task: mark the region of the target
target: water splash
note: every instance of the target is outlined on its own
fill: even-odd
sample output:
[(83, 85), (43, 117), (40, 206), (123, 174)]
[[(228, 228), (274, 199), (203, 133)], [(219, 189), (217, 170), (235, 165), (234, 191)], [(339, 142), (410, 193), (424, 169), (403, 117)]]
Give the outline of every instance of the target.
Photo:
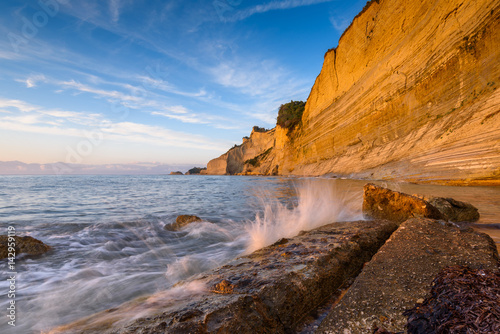
[(290, 203), (277, 200), (272, 194), (264, 192), (259, 196), (263, 209), (262, 213), (257, 214), (255, 220), (247, 225), (246, 229), (249, 235), (248, 253), (272, 244), (281, 238), (289, 238), (297, 235), (301, 231), (307, 231), (330, 223), (344, 221), (353, 221), (362, 219), (361, 205), (362, 201), (362, 193), (358, 189), (354, 190), (350, 187), (343, 186), (335, 180), (323, 179), (305, 179), (298, 181), (295, 185), (296, 199)]

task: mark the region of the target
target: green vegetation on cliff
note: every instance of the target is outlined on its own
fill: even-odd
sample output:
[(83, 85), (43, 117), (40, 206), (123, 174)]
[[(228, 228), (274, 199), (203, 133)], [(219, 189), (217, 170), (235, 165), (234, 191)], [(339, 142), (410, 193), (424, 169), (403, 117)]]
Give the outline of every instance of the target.
[(305, 106), (305, 102), (301, 101), (293, 101), (281, 105), (279, 109), (277, 120), (277, 124), (283, 128), (292, 129), (300, 122)]

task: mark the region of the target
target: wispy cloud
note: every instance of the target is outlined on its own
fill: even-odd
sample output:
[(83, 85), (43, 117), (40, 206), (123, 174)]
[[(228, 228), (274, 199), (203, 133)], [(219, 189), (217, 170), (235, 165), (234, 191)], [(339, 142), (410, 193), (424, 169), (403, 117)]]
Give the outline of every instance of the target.
[(330, 23), (331, 23), (334, 28), (338, 33), (342, 34), (349, 25), (351, 21), (351, 19), (334, 14), (331, 14), (329, 18)]
[(83, 84), (74, 80), (70, 80), (68, 81), (63, 81), (57, 82), (64, 88), (70, 88), (82, 92), (90, 93), (95, 95), (99, 97), (110, 99), (110, 101), (117, 101), (115, 100), (130, 102), (139, 102), (142, 100), (140, 97), (127, 94), (114, 90), (108, 90), (100, 89), (93, 87), (89, 85)]
[(46, 77), (42, 74), (38, 74), (36, 75), (30, 75), (28, 78), (24, 79), (17, 79), (14, 81), (20, 82), (25, 84), (27, 88), (31, 88), (36, 87), (37, 83), (40, 82), (44, 82), (46, 81)]
[(243, 10), (239, 12), (230, 19), (234, 21), (243, 20), (253, 15), (275, 10), (282, 10), (300, 7), (314, 5), (322, 3), (334, 1), (332, 0), (285, 0), (283, 1), (272, 1), (266, 4), (257, 5)]
[(4, 116), (0, 115), (0, 128), (13, 131), (18, 131), (56, 136), (67, 136), (85, 138), (85, 131), (98, 131), (103, 134), (106, 140), (125, 142), (142, 143), (168, 147), (181, 147), (221, 151), (227, 148), (228, 143), (215, 141), (200, 135), (171, 130), (163, 127), (132, 122), (113, 122), (98, 114), (89, 114), (71, 111), (49, 110), (31, 104), (24, 101), (0, 98), (0, 108), (15, 109), (24, 114), (18, 115), (8, 114)]
[(2, 50), (0, 50), (0, 59), (14, 60), (15, 59), (19, 58), (19, 57), (16, 53), (8, 51)]
[(110, 12), (112, 21), (116, 23), (119, 19), (120, 15), (121, 4), (120, 0), (110, 0), (109, 5)]
[(28, 112), (40, 110), (42, 108), (34, 106), (21, 100), (9, 99), (0, 98), (0, 108), (14, 108), (22, 112)]
[[(53, 109), (48, 109), (28, 103), (24, 101), (13, 99), (0, 98), (0, 108), (6, 110), (10, 109), (16, 112), (17, 116), (14, 118), (10, 116), (4, 117), (1, 119), (12, 121), (17, 121), (24, 124), (33, 124), (37, 123), (52, 124), (59, 124), (63, 122), (71, 122), (85, 126), (96, 126), (102, 120), (102, 116), (99, 114), (68, 111)], [(19, 112), (30, 115), (23, 115), (19, 116)]]
[[(205, 124), (212, 127), (222, 129), (236, 129), (242, 127), (239, 125), (235, 126), (234, 121), (222, 117), (200, 112), (194, 112), (182, 105), (171, 105), (165, 97), (155, 93), (146, 86), (136, 86), (115, 82), (111, 82), (95, 78), (95, 82), (103, 83), (109, 86), (117, 86), (130, 92), (126, 93), (116, 90), (111, 90), (99, 88), (73, 80), (62, 81), (45, 78), (44, 82), (55, 85), (63, 90), (73, 90), (79, 92), (91, 94), (98, 98), (102, 98), (113, 104), (119, 103), (125, 107), (158, 116), (162, 116), (185, 123), (196, 124)], [(193, 94), (192, 97), (203, 98), (207, 98), (207, 94), (203, 91), (198, 94)], [(35, 80), (32, 76), (22, 82)]]
[(202, 124), (207, 124), (210, 122), (203, 118), (193, 113), (189, 113), (185, 107), (179, 106), (175, 106), (171, 107), (162, 108), (165, 110), (159, 111), (151, 111), (151, 115), (161, 116), (166, 117), (172, 119), (178, 120), (185, 123)]
[(141, 81), (145, 88), (157, 89), (158, 90), (177, 95), (188, 97), (202, 97), (207, 95), (207, 92), (203, 89), (201, 89), (197, 92), (189, 92), (180, 90), (173, 85), (162, 79), (157, 79), (149, 76), (141, 75), (137, 77)]
[(284, 69), (274, 62), (267, 60), (253, 62), (234, 60), (232, 61), (224, 61), (209, 69), (210, 74), (217, 83), (227, 87), (237, 88), (243, 93), (251, 96), (264, 95), (270, 91), (277, 89), (279, 84), (283, 84), (286, 79), (289, 75)]
[[(173, 1), (176, 12), (170, 5), (160, 17), (152, 4), (148, 14), (158, 16), (156, 24), (151, 26), (146, 22), (135, 29), (124, 25), (132, 0), (114, 0), (103, 3), (96, 1), (77, 3), (71, 1), (61, 5), (61, 12), (81, 21), (76, 35), (84, 37), (97, 27), (108, 31), (135, 47), (140, 46), (141, 54), (161, 54), (169, 73), (146, 70), (158, 61), (147, 58), (140, 62), (145, 68), (134, 66), (121, 68), (114, 63), (95, 62), (90, 54), (76, 52), (41, 38), (27, 46), (29, 52), (22, 53), (32, 58), (32, 64), (50, 65), (54, 72), (45, 72), (46, 76), (34, 75), (18, 80), (28, 88), (38, 87), (44, 84), (56, 86), (55, 92), (73, 94), (75, 98), (90, 96), (114, 104), (118, 103), (132, 109), (152, 115), (190, 124), (204, 124), (208, 127), (223, 129), (247, 129), (249, 123), (260, 121), (274, 125), (277, 107), (288, 99), (296, 99), (310, 88), (310, 83), (298, 78), (298, 75), (275, 60), (263, 56), (257, 52), (237, 59), (239, 41), (235, 33), (230, 38), (226, 34), (210, 33), (211, 38), (181, 43), (163, 32), (175, 27), (176, 31), (184, 31), (179, 27), (182, 2)], [(323, 3), (333, 0), (282, 0), (247, 7), (239, 6), (235, 9), (236, 18), (240, 20), (256, 14)], [(190, 11), (186, 18), (191, 23), (213, 11), (213, 4), (200, 2), (200, 6)], [(215, 15), (202, 21), (209, 29), (213, 19), (219, 20)], [(217, 50), (207, 52), (206, 45), (221, 46)], [(58, 77), (55, 73), (65, 73), (65, 77)], [(51, 74), (58, 79), (48, 78)], [(173, 58), (176, 62), (170, 63)]]
[(237, 105), (233, 106), (229, 105), (225, 106), (233, 109), (240, 113), (272, 125), (276, 123), (276, 111), (281, 103), (287, 102), (288, 99), (294, 99), (305, 94), (310, 88), (307, 82), (295, 79), (292, 74), (272, 61), (266, 60), (253, 62), (234, 60), (227, 62), (222, 62), (209, 70), (213, 77), (214, 81), (225, 87), (233, 89), (246, 96), (250, 97), (256, 101), (249, 106), (246, 106), (246, 111)]

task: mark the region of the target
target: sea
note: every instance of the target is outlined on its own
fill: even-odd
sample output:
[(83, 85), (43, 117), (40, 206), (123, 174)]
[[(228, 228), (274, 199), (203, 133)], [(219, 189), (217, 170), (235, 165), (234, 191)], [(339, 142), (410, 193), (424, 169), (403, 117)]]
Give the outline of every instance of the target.
[[(291, 237), (303, 230), (309, 230), (332, 222), (363, 220), (361, 211), (363, 186), (367, 181), (342, 179), (229, 176), (127, 175), (47, 175), (43, 176), (0, 176), (0, 234), (7, 234), (10, 226), (20, 236), (30, 235), (53, 247), (46, 255), (33, 258), (17, 255), (13, 272), (5, 259), (0, 261), (3, 276), (0, 280), (0, 333), (44, 333), (52, 328), (113, 307), (137, 297), (167, 290), (181, 280), (222, 265), (232, 259), (273, 243), (283, 237)], [(469, 202), (479, 208), (481, 218), (473, 227), (492, 236), (496, 243), (500, 245), (500, 187), (454, 187), (378, 181), (374, 183), (411, 194), (448, 197)], [(166, 230), (165, 226), (174, 222), (177, 216), (184, 214), (198, 215), (203, 221), (190, 224), (177, 231)], [(15, 300), (15, 327), (9, 324), (9, 304)], [(10, 281), (10, 276), (15, 276), (15, 296), (9, 297)]]

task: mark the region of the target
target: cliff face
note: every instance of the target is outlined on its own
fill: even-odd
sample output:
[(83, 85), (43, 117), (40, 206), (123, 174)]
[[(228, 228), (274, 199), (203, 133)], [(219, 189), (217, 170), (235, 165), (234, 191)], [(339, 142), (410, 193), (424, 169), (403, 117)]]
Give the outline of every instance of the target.
[(274, 129), (266, 131), (257, 127), (254, 127), (249, 138), (247, 137), (243, 138), (243, 143), (230, 149), (229, 151), (217, 158), (210, 161), (207, 165), (207, 170), (202, 172), (202, 174), (221, 175), (252, 174), (255, 169), (255, 174), (261, 174), (259, 169), (262, 160), (269, 154), (273, 147), (275, 139), (274, 136), (275, 131)]
[[(493, 0), (466, 1), (462, 0), (422, 0), (416, 1), (381, 0), (370, 2), (344, 33), (337, 48), (327, 52), (322, 69), (310, 93), (300, 126), (288, 135), (278, 128), (275, 132), (275, 147), (264, 162), (273, 168), (279, 164), (278, 174), (313, 175), (333, 174), (382, 179), (399, 179), (419, 181), (446, 180), (484, 180), (500, 178), (500, 69), (500, 2)], [(270, 170), (261, 169), (262, 174), (269, 174)]]

